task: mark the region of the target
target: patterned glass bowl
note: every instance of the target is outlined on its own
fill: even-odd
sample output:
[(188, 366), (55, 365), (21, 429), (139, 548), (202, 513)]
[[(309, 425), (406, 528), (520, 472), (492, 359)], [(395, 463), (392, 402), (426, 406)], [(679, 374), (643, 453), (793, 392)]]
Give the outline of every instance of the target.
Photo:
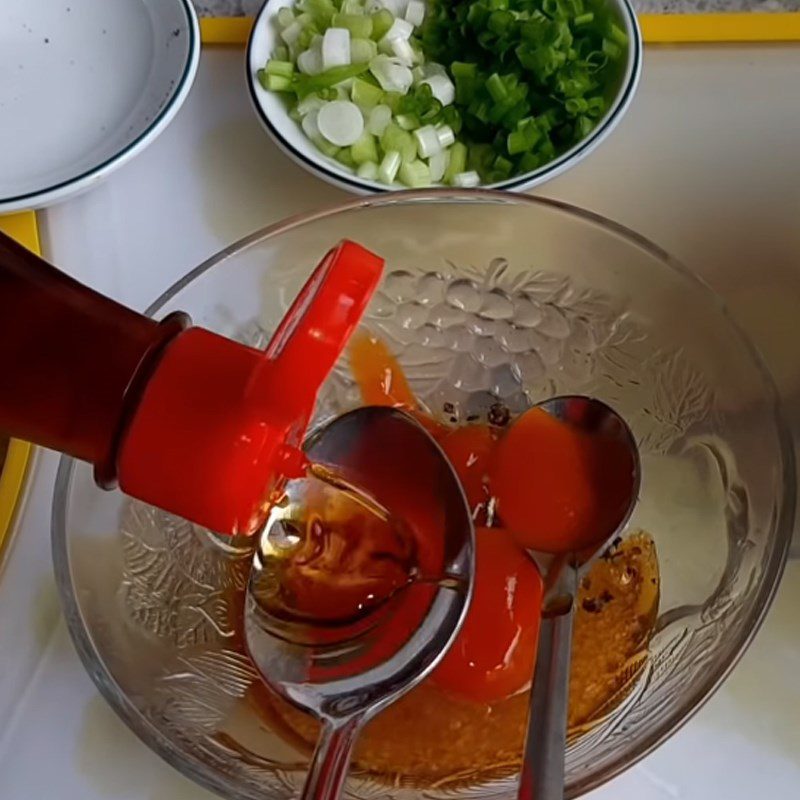
[[(183, 308), (201, 325), (261, 345), (312, 268), (330, 245), (346, 235), (387, 257), (387, 273), (365, 321), (394, 347), (415, 391), (432, 408), (467, 417), (500, 399), (514, 410), (556, 393), (589, 393), (622, 412), (638, 438), (643, 462), (642, 497), (630, 526), (654, 535), (662, 576), (660, 613), (648, 660), (636, 669), (624, 702), (568, 748), (568, 795), (578, 796), (630, 766), (677, 730), (714, 691), (749, 644), (773, 597), (786, 557), (794, 514), (794, 464), (771, 378), (716, 296), (666, 254), (637, 235), (596, 216), (558, 203), (527, 197), (475, 191), (412, 193), (383, 196), (292, 219), (259, 232), (198, 267), (151, 306), (157, 316)], [(185, 774), (231, 798), (292, 798), (301, 785), (308, 755), (265, 727), (250, 702), (260, 684), (242, 645), (237, 621), (250, 550), (247, 541), (222, 540), (192, 525), (93, 485), (89, 467), (63, 459), (54, 499), (53, 548), (56, 572), (69, 627), (85, 666), (108, 701), (147, 744)], [(349, 797), (515, 797), (515, 779), (478, 773), (468, 788), (410, 786), (353, 772), (346, 788)], [(358, 404), (358, 396), (342, 363), (319, 398), (320, 419)]]

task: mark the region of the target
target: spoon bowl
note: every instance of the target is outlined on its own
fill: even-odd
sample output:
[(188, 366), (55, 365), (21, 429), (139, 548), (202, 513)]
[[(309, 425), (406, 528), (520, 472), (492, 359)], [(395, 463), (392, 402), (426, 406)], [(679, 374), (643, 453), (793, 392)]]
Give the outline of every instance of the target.
[[(529, 551), (544, 575), (545, 588), (530, 711), (518, 800), (563, 800), (572, 631), (575, 603), (580, 579), (598, 557), (610, 547), (631, 516), (638, 498), (641, 481), (641, 467), (638, 449), (634, 436), (624, 419), (605, 403), (593, 398), (577, 395), (566, 395), (542, 401), (536, 406), (572, 429), (579, 435), (593, 437), (601, 444), (601, 456), (593, 474), (599, 477), (603, 470), (615, 470), (622, 473), (602, 482), (616, 487), (613, 496), (600, 498), (608, 503), (599, 518), (596, 537), (579, 549), (550, 554)], [(605, 453), (616, 455), (603, 464)]]
[[(256, 550), (245, 601), (245, 636), (251, 658), (268, 686), (296, 706), (308, 711), (322, 722), (322, 731), (305, 785), (304, 798), (332, 798), (338, 796), (359, 729), (371, 717), (421, 681), (436, 666), (460, 628), (470, 599), (473, 568), (473, 527), (467, 502), (455, 473), (434, 439), (410, 416), (389, 407), (365, 407), (340, 416), (310, 437), (305, 449), (313, 468), (309, 477), (286, 485), (285, 499), (267, 521)], [(407, 551), (396, 543), (407, 518), (413, 529), (414, 552), (405, 582), (392, 584), (386, 596), (373, 598), (371, 593), (336, 616), (329, 600), (324, 621), (304, 614), (289, 602), (276, 600), (276, 579), (285, 563), (281, 550), (301, 546), (301, 536), (291, 534), (296, 514), (311, 503), (315, 514), (355, 513), (356, 506), (391, 528), (380, 528), (374, 551), (364, 554), (371, 571)], [(334, 550), (331, 539), (319, 538), (319, 547)], [(302, 551), (300, 564), (317, 563)], [(334, 580), (354, 577), (333, 573)]]

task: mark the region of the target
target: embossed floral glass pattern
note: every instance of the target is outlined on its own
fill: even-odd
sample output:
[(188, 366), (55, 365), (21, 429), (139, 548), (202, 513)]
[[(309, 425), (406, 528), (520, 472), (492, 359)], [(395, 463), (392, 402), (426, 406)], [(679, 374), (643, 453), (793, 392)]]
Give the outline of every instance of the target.
[[(588, 393), (608, 402), (627, 418), (641, 447), (643, 474), (642, 498), (629, 526), (655, 536), (662, 574), (660, 615), (648, 660), (631, 664), (624, 700), (607, 717), (569, 746), (568, 794), (575, 797), (625, 769), (675, 731), (715, 689), (748, 644), (771, 600), (786, 556), (794, 513), (794, 466), (771, 379), (716, 297), (665, 254), (632, 233), (592, 215), (548, 201), (482, 192), (437, 192), (382, 197), (287, 221), (254, 235), (196, 269), (150, 309), (159, 317), (180, 307), (200, 324), (261, 346), (320, 255), (342, 236), (355, 239), (387, 257), (387, 273), (364, 322), (393, 346), (418, 396), (436, 413), (465, 420), (501, 400), (515, 411), (555, 393)], [(250, 554), (249, 541), (222, 539), (157, 510), (96, 489), (86, 466), (63, 460), (54, 501), (53, 549), (57, 575), (71, 633), (85, 664), (101, 691), (145, 742), (189, 776), (231, 798), (293, 798), (302, 784), (307, 755), (262, 725), (251, 704), (259, 679), (245, 652), (237, 620)], [(351, 798), (514, 798), (515, 780), (476, 773), (469, 788), (389, 786), (355, 772), (347, 783)], [(343, 360), (324, 388), (317, 413), (320, 420), (357, 405), (358, 397)]]

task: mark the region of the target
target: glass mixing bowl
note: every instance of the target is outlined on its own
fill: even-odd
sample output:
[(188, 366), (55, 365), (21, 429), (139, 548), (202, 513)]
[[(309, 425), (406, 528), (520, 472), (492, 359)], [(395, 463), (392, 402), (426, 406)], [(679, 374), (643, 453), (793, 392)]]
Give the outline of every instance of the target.
[[(770, 377), (752, 346), (732, 322), (720, 300), (668, 255), (632, 232), (589, 213), (553, 201), (479, 191), (386, 195), (287, 220), (243, 240), (197, 268), (164, 294), (149, 310), (158, 317), (182, 308), (201, 326), (262, 346), (308, 274), (330, 245), (346, 236), (385, 256), (387, 272), (364, 322), (394, 348), (417, 395), (433, 410), (465, 418), (501, 401), (514, 411), (556, 393), (585, 393), (607, 401), (627, 419), (641, 447), (643, 474), (641, 499), (628, 528), (648, 530), (655, 538), (662, 576), (659, 617), (646, 662), (635, 667), (623, 702), (568, 748), (568, 794), (574, 797), (617, 775), (670, 736), (709, 698), (751, 641), (773, 597), (789, 546), (795, 503), (793, 457)], [(88, 671), (107, 700), (149, 746), (184, 773), (229, 798), (294, 798), (302, 784), (308, 753), (266, 726), (249, 701), (260, 685), (244, 649), (237, 622), (250, 551), (248, 541), (222, 539), (162, 512), (95, 487), (88, 466), (63, 459), (54, 498), (53, 547), (56, 574), (71, 634)], [(460, 785), (412, 786), (353, 771), (347, 784), (348, 797), (515, 798), (514, 776), (460, 775)], [(320, 420), (359, 404), (343, 361), (319, 396)]]

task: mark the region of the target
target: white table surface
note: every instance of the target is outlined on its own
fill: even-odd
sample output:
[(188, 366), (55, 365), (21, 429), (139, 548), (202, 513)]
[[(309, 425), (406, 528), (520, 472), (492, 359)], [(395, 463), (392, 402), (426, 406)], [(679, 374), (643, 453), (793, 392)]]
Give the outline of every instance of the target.
[[(614, 218), (651, 238), (703, 275), (724, 297), (763, 352), (777, 379), (795, 432), (800, 431), (800, 371), (796, 341), (800, 301), (800, 165), (796, 143), (800, 122), (800, 48), (752, 48), (737, 50), (704, 48), (648, 50), (641, 93), (617, 133), (589, 159), (539, 192), (579, 204)], [(172, 281), (228, 243), (283, 216), (342, 199), (345, 195), (313, 179), (282, 157), (260, 130), (246, 101), (241, 50), (221, 50), (204, 53), (198, 81), (188, 102), (172, 126), (149, 150), (92, 192), (42, 214), (45, 253), (79, 279), (134, 307), (143, 308)], [(15, 542), (0, 582), (0, 800), (200, 800), (211, 797), (151, 754), (104, 704), (80, 666), (61, 619), (50, 566), (49, 523), (56, 456), (40, 452)], [(591, 800), (750, 800), (754, 797), (785, 799), (800, 797), (800, 563), (790, 563), (776, 602), (755, 643), (724, 687), (679, 734), (635, 768), (589, 796)]]

